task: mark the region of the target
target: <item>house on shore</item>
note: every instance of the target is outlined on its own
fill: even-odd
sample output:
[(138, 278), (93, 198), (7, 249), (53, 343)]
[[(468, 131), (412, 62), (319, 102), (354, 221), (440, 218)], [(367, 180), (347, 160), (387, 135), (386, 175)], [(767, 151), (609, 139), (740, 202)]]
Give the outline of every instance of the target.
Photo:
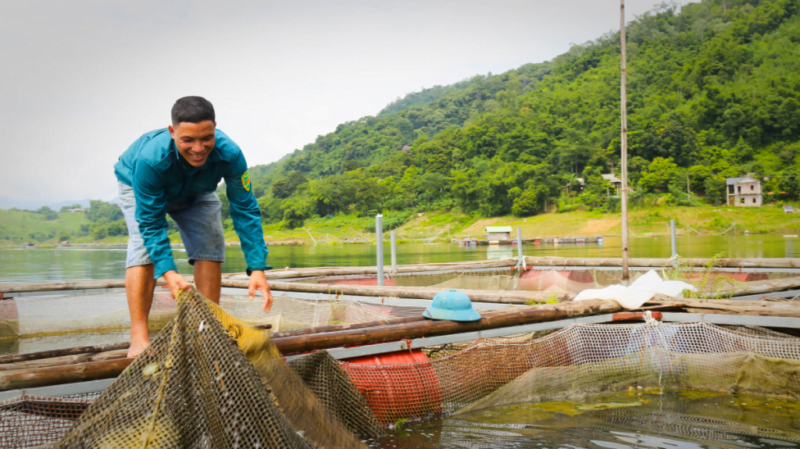
[(615, 188), (617, 196), (618, 195), (620, 194), (621, 187), (622, 185), (622, 181), (613, 174), (601, 174), (602, 178), (611, 184), (611, 186)]
[(727, 178), (726, 181), (727, 204), (739, 207), (760, 207), (763, 203), (761, 182), (755, 178), (753, 173), (750, 173), (741, 178)]
[(492, 241), (509, 240), (512, 230), (512, 226), (488, 226), (484, 229), (486, 229), (487, 237), (487, 241)]

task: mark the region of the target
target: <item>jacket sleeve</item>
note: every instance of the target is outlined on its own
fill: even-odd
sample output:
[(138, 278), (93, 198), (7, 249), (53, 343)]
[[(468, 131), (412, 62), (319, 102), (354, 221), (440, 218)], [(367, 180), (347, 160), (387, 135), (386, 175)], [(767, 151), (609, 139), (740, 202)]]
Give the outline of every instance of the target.
[(172, 256), (172, 250), (167, 233), (166, 208), (166, 200), (164, 190), (164, 181), (162, 175), (146, 162), (141, 160), (136, 162), (133, 178), (133, 187), (136, 203), (136, 210), (135, 214), (145, 246), (155, 266), (154, 278), (158, 278), (168, 271), (177, 269)]
[(236, 232), (240, 239), (246, 262), (248, 275), (255, 270), (268, 270), (272, 268), (266, 265), (268, 251), (263, 236), (263, 229), (261, 224), (259, 204), (251, 190), (249, 178), (244, 177), (247, 173), (247, 164), (241, 150), (225, 175), (225, 180), (228, 199), (230, 203), (230, 213)]

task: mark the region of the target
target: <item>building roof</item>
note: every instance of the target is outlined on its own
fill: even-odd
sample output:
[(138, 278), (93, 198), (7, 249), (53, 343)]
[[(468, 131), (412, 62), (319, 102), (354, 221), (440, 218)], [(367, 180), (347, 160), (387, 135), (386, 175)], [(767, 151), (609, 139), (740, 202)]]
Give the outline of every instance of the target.
[(508, 232), (509, 234), (513, 230), (511, 226), (487, 226), (486, 228), (486, 232), (489, 233), (503, 233)]
[(602, 174), (603, 179), (607, 180), (611, 183), (620, 183), (623, 182), (619, 179), (613, 174)]
[(740, 178), (726, 178), (726, 185), (733, 185), (740, 182), (760, 182), (749, 174), (745, 176)]

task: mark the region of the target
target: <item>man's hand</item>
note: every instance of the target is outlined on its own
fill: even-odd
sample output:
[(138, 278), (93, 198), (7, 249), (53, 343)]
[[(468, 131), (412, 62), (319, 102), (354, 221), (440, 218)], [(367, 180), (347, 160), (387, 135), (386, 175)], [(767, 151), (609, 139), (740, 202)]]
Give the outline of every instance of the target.
[(183, 276), (173, 270), (165, 272), (163, 276), (172, 295), (176, 300), (179, 290), (183, 290), (187, 291), (191, 290), (191, 285), (187, 283)]
[(256, 270), (251, 272), (249, 284), (249, 296), (250, 300), (254, 299), (256, 290), (260, 291), (264, 300), (262, 308), (267, 314), (270, 310), (272, 305), (273, 299), (264, 271)]

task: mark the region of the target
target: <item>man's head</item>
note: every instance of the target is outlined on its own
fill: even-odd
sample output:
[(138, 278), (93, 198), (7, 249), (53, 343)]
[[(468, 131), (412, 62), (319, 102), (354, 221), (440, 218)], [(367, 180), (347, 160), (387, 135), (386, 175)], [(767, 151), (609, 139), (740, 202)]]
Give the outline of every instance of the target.
[(175, 143), (179, 153), (187, 163), (195, 167), (203, 166), (215, 145), (215, 114), (213, 106), (208, 100), (198, 96), (191, 96), (178, 99), (171, 110), (172, 123), (169, 127), (169, 131)]

